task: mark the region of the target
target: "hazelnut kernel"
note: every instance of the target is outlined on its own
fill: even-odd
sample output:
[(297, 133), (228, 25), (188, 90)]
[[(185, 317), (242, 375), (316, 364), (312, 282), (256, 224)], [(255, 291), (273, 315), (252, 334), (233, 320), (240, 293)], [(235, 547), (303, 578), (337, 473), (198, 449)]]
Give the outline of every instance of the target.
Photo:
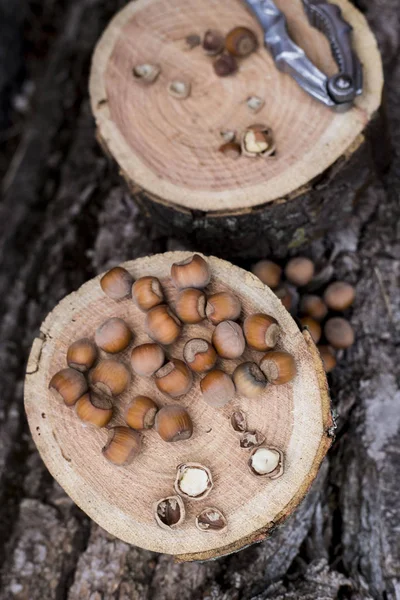
[(112, 299), (115, 300), (122, 300), (129, 297), (131, 294), (131, 290), (133, 282), (133, 278), (127, 270), (122, 267), (113, 267), (111, 270), (104, 274), (100, 280), (100, 285), (104, 293)]
[(59, 395), (67, 406), (73, 406), (81, 396), (82, 396), (87, 392), (88, 386), (85, 378), (83, 374), (76, 370), (71, 368), (65, 368), (55, 374), (50, 381), (49, 386), (51, 390)]
[(295, 285), (301, 287), (307, 285), (311, 280), (313, 278), (315, 269), (314, 264), (311, 260), (305, 257), (296, 257), (289, 260), (285, 268), (285, 274), (288, 280)]
[(283, 462), (283, 454), (281, 451), (274, 448), (258, 447), (252, 451), (248, 464), (251, 472), (258, 476), (265, 476), (271, 479), (275, 479), (279, 477), (283, 474), (284, 467)]
[(328, 373), (332, 371), (335, 367), (337, 363), (336, 357), (333, 349), (329, 346), (320, 345), (318, 348), (322, 360), (324, 365), (325, 372)]
[(109, 435), (108, 440), (102, 451), (104, 457), (110, 462), (118, 466), (122, 466), (130, 464), (135, 457), (140, 453), (142, 441), (139, 433), (124, 426), (119, 426), (109, 429)]
[(257, 276), (263, 283), (273, 289), (277, 288), (280, 283), (282, 271), (281, 267), (275, 263), (269, 260), (260, 260), (253, 266), (252, 270), (253, 274)]
[(193, 324), (201, 322), (205, 317), (206, 297), (203, 291), (195, 288), (187, 288), (180, 292), (175, 303), (175, 311), (180, 320), (184, 323)]
[(235, 295), (229, 292), (219, 292), (208, 297), (206, 311), (207, 318), (211, 321), (212, 324), (217, 325), (223, 321), (229, 321), (227, 320), (235, 321), (239, 318), (241, 311), (241, 303)]
[(261, 360), (260, 365), (261, 370), (269, 382), (275, 385), (281, 385), (290, 382), (296, 375), (297, 370), (294, 358), (291, 354), (283, 351), (272, 351), (265, 354)]
[(185, 521), (185, 508), (182, 499), (177, 495), (164, 498), (154, 503), (153, 507), (155, 519), (157, 523), (162, 529), (166, 529), (168, 530), (177, 528)]
[(163, 301), (163, 293), (160, 282), (156, 277), (148, 276), (137, 279), (132, 287), (132, 298), (135, 304), (142, 310), (146, 312), (155, 306), (160, 305)]
[(217, 352), (221, 357), (229, 359), (239, 358), (243, 353), (245, 349), (245, 341), (242, 329), (238, 324), (233, 321), (228, 320), (222, 322), (217, 325), (213, 333), (212, 342)]
[(238, 394), (242, 395), (247, 398), (258, 398), (265, 390), (267, 385), (267, 381), (264, 375), (256, 363), (246, 362), (238, 366), (235, 370), (232, 377)]
[(322, 332), (320, 324), (317, 321), (310, 317), (307, 316), (300, 319), (300, 322), (303, 327), (308, 329), (313, 340), (316, 345), (319, 341), (321, 337)]
[(191, 93), (191, 84), (186, 81), (174, 80), (169, 83), (168, 88), (168, 93), (173, 97), (181, 100), (185, 99), (189, 97)]
[(274, 348), (278, 340), (280, 333), (280, 328), (275, 318), (269, 315), (260, 313), (256, 313), (246, 318), (243, 325), (243, 329), (247, 344), (253, 349), (261, 351), (266, 351)]
[(165, 360), (165, 352), (159, 345), (152, 343), (146, 343), (133, 348), (131, 355), (131, 365), (133, 370), (137, 375), (145, 377), (151, 377), (157, 370), (161, 368)]
[(224, 53), (215, 60), (213, 64), (214, 70), (217, 76), (221, 77), (225, 77), (234, 74), (238, 69), (238, 65), (237, 61), (233, 55), (226, 53)]
[(333, 283), (329, 285), (325, 291), (324, 296), (325, 301), (328, 306), (331, 310), (339, 311), (343, 311), (350, 307), (353, 303), (355, 298), (355, 290), (353, 286), (345, 282), (339, 281)]
[(181, 332), (181, 324), (177, 317), (172, 312), (167, 305), (158, 305), (148, 311), (145, 318), (145, 328), (147, 333), (154, 341), (164, 345), (169, 345), (175, 342)]
[(155, 382), (158, 389), (162, 392), (174, 398), (182, 396), (188, 393), (193, 383), (193, 377), (191, 372), (185, 363), (178, 359), (172, 359), (155, 373)]
[(126, 365), (114, 359), (106, 359), (99, 362), (96, 366), (90, 373), (91, 384), (95, 390), (108, 396), (116, 396), (121, 394), (128, 388), (130, 381), (130, 373)]
[(193, 424), (189, 414), (183, 406), (175, 404), (162, 407), (156, 414), (155, 423), (155, 429), (162, 439), (166, 442), (175, 442), (189, 439), (192, 435), (193, 431)]
[(226, 373), (218, 369), (214, 369), (208, 373), (200, 382), (200, 388), (203, 396), (203, 400), (212, 407), (217, 408), (221, 407), (231, 401), (235, 394), (235, 387), (231, 377)]
[(188, 341), (185, 345), (183, 351), (183, 356), (185, 361), (192, 371), (200, 373), (207, 372), (213, 368), (217, 359), (217, 353), (210, 343), (203, 339), (197, 338)]
[(145, 63), (145, 64), (136, 65), (133, 69), (133, 75), (136, 80), (148, 84), (154, 83), (160, 74), (161, 73), (161, 69), (160, 65), (156, 64), (149, 64)]
[(259, 112), (263, 108), (265, 104), (265, 100), (257, 96), (251, 96), (247, 98), (246, 103), (250, 111), (254, 113), (255, 114)]
[(245, 27), (236, 27), (227, 34), (225, 41), (225, 47), (228, 52), (233, 55), (241, 58), (246, 57), (257, 49), (258, 43), (257, 38), (253, 31)]
[(334, 317), (327, 321), (324, 328), (324, 333), (327, 340), (331, 346), (336, 349), (346, 349), (353, 345), (355, 338), (354, 331), (350, 323), (346, 319), (339, 317)]
[(221, 533), (225, 531), (227, 527), (227, 521), (225, 517), (222, 512), (218, 509), (214, 507), (205, 507), (196, 517), (195, 524), (198, 529), (203, 532), (208, 532)]
[(156, 414), (158, 410), (158, 407), (152, 399), (146, 396), (136, 396), (129, 404), (127, 408), (125, 418), (127, 425), (133, 429), (138, 430), (150, 429), (154, 424)]
[(192, 500), (201, 500), (208, 496), (213, 486), (212, 474), (208, 468), (197, 463), (188, 463), (179, 465), (174, 487), (178, 494)]
[(91, 368), (97, 358), (98, 353), (97, 348), (94, 342), (88, 338), (82, 338), (72, 343), (69, 347), (67, 353), (67, 360), (68, 366), (81, 372), (85, 372)]
[(214, 29), (210, 29), (204, 34), (203, 43), (203, 48), (206, 54), (213, 56), (219, 54), (223, 51), (224, 47), (224, 38), (222, 34), (218, 31)]
[(249, 127), (243, 132), (241, 141), (242, 151), (245, 156), (252, 157), (257, 157), (261, 156), (265, 157), (272, 156), (275, 152), (276, 148), (272, 131), (269, 127), (261, 124), (257, 124)]
[(110, 421), (113, 415), (113, 409), (110, 399), (86, 393), (76, 402), (75, 407), (77, 416), (83, 421), (101, 428), (106, 426)]
[(197, 254), (181, 261), (173, 264), (171, 268), (171, 277), (175, 285), (178, 289), (191, 288), (201, 289), (207, 286), (210, 281), (211, 274), (209, 265), (204, 258)]
[(97, 346), (106, 352), (112, 354), (122, 352), (130, 343), (132, 339), (132, 332), (124, 320), (120, 318), (113, 317), (107, 320), (98, 327), (95, 334), (95, 339)]
[(310, 294), (302, 296), (300, 304), (300, 309), (301, 313), (314, 319), (317, 321), (323, 320), (327, 314), (328, 309), (323, 299), (316, 295)]

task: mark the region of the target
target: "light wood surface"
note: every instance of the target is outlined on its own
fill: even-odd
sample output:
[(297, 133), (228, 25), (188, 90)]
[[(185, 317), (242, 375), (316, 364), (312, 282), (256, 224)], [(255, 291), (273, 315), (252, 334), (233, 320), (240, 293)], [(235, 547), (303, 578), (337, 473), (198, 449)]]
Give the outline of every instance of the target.
[[(116, 303), (103, 295), (98, 276), (64, 299), (48, 316), (42, 325), (40, 337), (35, 340), (28, 363), (25, 390), (25, 406), (32, 435), (44, 461), (52, 474), (76, 503), (93, 519), (109, 532), (125, 541), (154, 551), (174, 554), (181, 560), (207, 559), (234, 551), (265, 536), (273, 525), (285, 519), (301, 501), (312, 482), (331, 442), (332, 424), (326, 380), (319, 355), (308, 334), (303, 335), (275, 295), (251, 274), (221, 260), (211, 257), (212, 280), (206, 292), (229, 289), (242, 298), (244, 316), (254, 312), (267, 312), (277, 319), (283, 331), (279, 346), (295, 355), (299, 373), (292, 383), (281, 386), (269, 386), (259, 401), (237, 397), (222, 409), (213, 409), (201, 399), (198, 376), (190, 393), (178, 401), (190, 411), (194, 424), (194, 435), (190, 440), (169, 444), (161, 440), (155, 431), (144, 432), (144, 452), (128, 467), (116, 467), (106, 461), (100, 453), (107, 436), (106, 431), (83, 425), (73, 411), (54, 398), (48, 387), (52, 375), (66, 365), (66, 351), (71, 342), (83, 336), (92, 336), (97, 326), (109, 316), (124, 317), (134, 332), (134, 341), (120, 358), (128, 365), (132, 346), (149, 341), (143, 330), (144, 316), (129, 299)], [(185, 502), (187, 514), (186, 523), (177, 531), (164, 531), (156, 525), (151, 509), (153, 502), (172, 493), (177, 466), (183, 462), (199, 462), (211, 469), (215, 487), (205, 502)], [(286, 456), (285, 474), (279, 479), (272, 481), (252, 476), (247, 468), (248, 452), (239, 447), (239, 436), (230, 425), (230, 414), (239, 407), (248, 415), (249, 428), (258, 428), (266, 437), (268, 444), (282, 449)], [(136, 260), (123, 264), (135, 278), (148, 274), (159, 277), (171, 304), (176, 293), (169, 280), (170, 264), (191, 255), (186, 252), (175, 252)], [(152, 380), (134, 376), (129, 389), (115, 401), (117, 412), (112, 424), (122, 423), (122, 410), (134, 395), (148, 395), (161, 405), (176, 402), (160, 393)], [(221, 509), (228, 520), (228, 528), (224, 534), (205, 534), (195, 528), (195, 517), (205, 504)], [(211, 338), (213, 327), (206, 321), (198, 325), (185, 326), (181, 337), (168, 352), (170, 356), (181, 359), (184, 342), (193, 337)], [(239, 362), (253, 358), (258, 360), (262, 354), (247, 350), (241, 361), (219, 361), (230, 374)]]
[[(344, 15), (354, 28), (354, 46), (364, 68), (364, 93), (356, 99), (354, 109), (339, 115), (311, 98), (287, 75), (278, 72), (269, 53), (262, 45), (262, 31), (241, 0), (138, 0), (129, 4), (115, 16), (99, 42), (93, 59), (90, 83), (92, 107), (102, 143), (118, 163), (125, 177), (151, 195), (153, 200), (208, 212), (239, 212), (291, 194), (296, 195), (301, 188), (343, 156), (351, 154), (361, 133), (380, 104), (382, 87), (382, 67), (376, 43), (363, 15), (346, 0), (336, 0)], [(187, 52), (182, 49), (184, 38), (191, 33), (203, 34), (208, 28), (216, 28), (226, 33), (236, 25), (248, 26), (257, 33), (260, 43), (258, 52), (242, 61), (238, 73), (228, 78), (217, 78), (212, 67), (212, 59), (204, 55), (201, 46)], [(220, 131), (230, 129), (238, 132), (255, 122), (265, 123), (274, 130), (277, 148), (276, 157), (271, 159), (242, 158), (234, 160), (219, 153)], [(291, 35), (321, 69), (329, 75), (337, 70), (326, 38), (308, 24), (300, 0), (276, 0), (287, 16)], [(163, 72), (154, 84), (145, 87), (132, 77), (132, 66), (146, 62), (160, 64)], [(168, 96), (167, 85), (173, 79), (185, 79), (192, 84), (192, 95), (183, 101)], [(257, 114), (252, 116), (245, 101), (252, 94), (265, 99), (265, 107)]]

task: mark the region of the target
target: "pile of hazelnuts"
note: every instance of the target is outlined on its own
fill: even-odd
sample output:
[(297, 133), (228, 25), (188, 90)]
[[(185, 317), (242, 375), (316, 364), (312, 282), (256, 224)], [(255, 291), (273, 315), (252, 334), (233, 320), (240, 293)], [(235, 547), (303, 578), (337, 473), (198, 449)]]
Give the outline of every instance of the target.
[[(341, 314), (351, 307), (355, 299), (355, 288), (350, 284), (343, 281), (334, 281), (324, 286), (314, 285), (315, 277), (315, 264), (308, 258), (299, 256), (289, 260), (283, 268), (272, 260), (261, 260), (253, 266), (252, 271), (262, 282), (270, 287), (281, 300), (283, 304), (298, 320), (301, 327), (308, 329), (314, 341), (318, 348), (327, 373), (331, 372), (336, 365), (339, 353), (353, 345), (355, 338), (354, 331), (349, 321)], [(281, 281), (283, 273), (287, 281)], [(314, 291), (309, 291), (310, 286)]]
[[(152, 341), (133, 347), (130, 357), (130, 367), (113, 356), (126, 350), (132, 341), (134, 335), (125, 320), (117, 317), (109, 318), (98, 327), (93, 338), (82, 338), (72, 343), (67, 350), (67, 367), (56, 373), (48, 387), (70, 407), (74, 407), (77, 415), (83, 421), (99, 427), (107, 427), (113, 416), (113, 400), (128, 389), (131, 379), (131, 370), (140, 377), (152, 377), (159, 391), (174, 399), (186, 395), (192, 387), (194, 373), (202, 376), (200, 387), (204, 401), (214, 408), (222, 407), (231, 401), (237, 393), (247, 398), (256, 398), (263, 394), (269, 384), (280, 385), (290, 382), (296, 376), (296, 364), (292, 354), (274, 349), (280, 335), (280, 328), (275, 318), (263, 313), (252, 314), (245, 318), (241, 326), (238, 322), (242, 311), (241, 301), (231, 291), (221, 291), (207, 296), (204, 290), (211, 280), (210, 266), (204, 258), (197, 254), (171, 266), (171, 279), (178, 292), (173, 308), (167, 304), (160, 280), (153, 276), (145, 276), (134, 281), (130, 273), (122, 267), (114, 267), (99, 280), (103, 293), (117, 302), (131, 299), (144, 314), (144, 329)], [(126, 425), (108, 428), (109, 438), (102, 451), (107, 460), (118, 466), (129, 464), (140, 452), (142, 439), (140, 432), (153, 427), (164, 441), (168, 443), (190, 439), (194, 430), (190, 413), (179, 403), (160, 407), (148, 396), (136, 396), (129, 402), (124, 416)], [(212, 475), (208, 468), (196, 463), (179, 464), (174, 488), (177, 495), (162, 499), (154, 505), (154, 516), (161, 527), (171, 529), (182, 523), (185, 515), (182, 497), (194, 500), (204, 499), (213, 488)], [(236, 410), (231, 416), (232, 427), (241, 434), (240, 446), (251, 451), (248, 466), (254, 475), (275, 479), (283, 474), (283, 453), (276, 448), (264, 446), (265, 437), (259, 431), (248, 431), (245, 414)], [(206, 319), (214, 326), (211, 343), (203, 338), (190, 339), (184, 346), (182, 359), (167, 358), (166, 351), (180, 336), (184, 324), (198, 324)], [(196, 526), (202, 531), (223, 531), (226, 527), (226, 518), (217, 508), (207, 507), (196, 517)], [(218, 358), (239, 359), (247, 347), (264, 353), (259, 363), (246, 361), (238, 365), (231, 375), (216, 366)]]

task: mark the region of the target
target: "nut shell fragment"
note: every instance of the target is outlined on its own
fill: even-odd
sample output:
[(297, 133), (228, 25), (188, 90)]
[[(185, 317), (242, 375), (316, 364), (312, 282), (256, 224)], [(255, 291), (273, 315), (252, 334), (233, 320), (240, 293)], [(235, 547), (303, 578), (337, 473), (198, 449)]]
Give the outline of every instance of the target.
[(133, 75), (136, 80), (148, 84), (154, 83), (160, 74), (161, 72), (161, 67), (157, 64), (144, 63), (137, 65), (133, 68)]
[(249, 127), (243, 132), (241, 142), (243, 155), (250, 157), (269, 157), (275, 153), (276, 148), (272, 131), (268, 126), (256, 124)]
[(206, 467), (198, 463), (186, 463), (178, 466), (176, 479), (174, 486), (177, 493), (191, 500), (201, 500), (208, 496), (213, 486), (212, 476), (210, 470)]
[(260, 432), (255, 430), (256, 431), (248, 431), (244, 432), (241, 438), (240, 443), (240, 447), (246, 449), (250, 450), (263, 444), (265, 440), (265, 436)]
[(227, 521), (225, 517), (222, 512), (218, 509), (214, 507), (205, 507), (196, 517), (195, 523), (197, 528), (198, 529), (203, 532), (217, 533), (221, 533), (225, 531), (227, 527)]
[(238, 432), (245, 432), (247, 429), (247, 420), (246, 416), (244, 412), (240, 410), (236, 410), (238, 411), (233, 412), (231, 416), (231, 424), (234, 430)]
[(178, 528), (185, 520), (185, 509), (184, 504), (180, 496), (176, 495), (177, 496), (171, 496), (161, 499), (154, 503), (153, 507), (155, 519), (158, 525), (163, 529), (169, 530)]
[(173, 97), (180, 100), (185, 99), (190, 96), (191, 92), (191, 85), (188, 81), (174, 80), (168, 84), (168, 93)]

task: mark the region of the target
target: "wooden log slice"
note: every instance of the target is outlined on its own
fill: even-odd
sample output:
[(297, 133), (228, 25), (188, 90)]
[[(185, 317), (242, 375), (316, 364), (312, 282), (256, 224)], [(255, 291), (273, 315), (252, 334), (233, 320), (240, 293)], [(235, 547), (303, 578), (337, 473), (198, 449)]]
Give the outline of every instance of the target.
[[(362, 14), (347, 0), (337, 0), (344, 17), (354, 27), (353, 40), (364, 69), (364, 91), (351, 110), (344, 113), (334, 112), (307, 95), (290, 76), (280, 73), (262, 42), (261, 28), (241, 0), (217, 2), (213, 0), (139, 0), (130, 3), (114, 17), (98, 44), (93, 59), (90, 83), (90, 93), (99, 139), (118, 165), (140, 205), (162, 232), (188, 238), (209, 252), (214, 249), (238, 253), (253, 249), (262, 232), (281, 254), (282, 246), (287, 250), (341, 223), (347, 217), (358, 190), (365, 184), (370, 172), (366, 154), (361, 152), (366, 127), (380, 104), (382, 87), (382, 66), (375, 39)], [(239, 24), (256, 31), (260, 46), (257, 52), (241, 60), (237, 74), (222, 78), (214, 74), (212, 57), (206, 56), (201, 46), (185, 51), (185, 37), (193, 33), (203, 36), (207, 29), (219, 29), (224, 35)], [(276, 0), (286, 15), (291, 35), (318, 67), (330, 75), (337, 71), (327, 39), (308, 23), (300, 0)], [(273, 129), (277, 154), (272, 158), (249, 158), (243, 156), (236, 160), (219, 152), (222, 131), (234, 130), (239, 138), (247, 126), (262, 122)], [(146, 85), (134, 78), (132, 68), (143, 63), (159, 64), (162, 72), (154, 83)], [(168, 94), (168, 84), (176, 79), (191, 83), (191, 95), (183, 101)], [(266, 100), (264, 107), (254, 116), (245, 101), (254, 95)], [(218, 239), (218, 228), (224, 234)]]
[[(110, 425), (123, 424), (123, 411), (130, 399), (136, 395), (149, 395), (161, 406), (178, 402), (187, 408), (195, 425), (192, 439), (166, 444), (153, 429), (143, 433), (143, 451), (129, 466), (117, 467), (106, 461), (101, 452), (107, 438), (107, 431), (82, 424), (73, 409), (66, 407), (48, 388), (51, 377), (66, 365), (66, 352), (72, 342), (84, 336), (92, 337), (96, 328), (108, 317), (117, 316), (124, 318), (134, 332), (133, 344), (118, 357), (128, 366), (131, 348), (149, 340), (143, 329), (144, 315), (130, 299), (116, 302), (105, 296), (96, 277), (68, 296), (50, 313), (42, 325), (40, 336), (34, 342), (27, 369), (25, 392), (25, 405), (32, 436), (49, 471), (82, 510), (109, 532), (127, 542), (158, 552), (173, 554), (180, 560), (210, 559), (235, 551), (253, 542), (262, 540), (274, 526), (285, 520), (304, 498), (330, 445), (333, 431), (326, 379), (319, 355), (308, 333), (302, 333), (276, 296), (253, 275), (220, 259), (209, 257), (213, 277), (206, 293), (228, 289), (242, 299), (244, 316), (259, 311), (268, 313), (277, 319), (283, 331), (277, 346), (294, 354), (299, 373), (291, 383), (280, 386), (269, 386), (259, 399), (248, 400), (238, 395), (222, 409), (212, 408), (202, 400), (198, 375), (189, 394), (175, 401), (158, 391), (153, 380), (134, 376), (128, 390), (115, 400), (115, 415)], [(186, 501), (186, 521), (179, 529), (167, 531), (156, 525), (152, 510), (153, 502), (172, 494), (177, 465), (186, 462), (200, 463), (211, 469), (215, 486), (204, 501)], [(257, 429), (265, 435), (267, 444), (281, 449), (285, 455), (284, 475), (274, 481), (252, 475), (247, 466), (249, 452), (239, 447), (240, 435), (231, 428), (230, 417), (235, 408), (247, 413), (249, 429)], [(136, 278), (150, 273), (160, 279), (169, 303), (173, 305), (176, 291), (169, 278), (171, 263), (187, 258), (189, 253), (175, 252), (131, 261), (123, 265)], [(195, 528), (195, 517), (205, 506), (216, 506), (227, 518), (228, 528), (224, 533), (204, 533)], [(213, 327), (207, 320), (197, 325), (185, 326), (180, 339), (167, 351), (170, 356), (182, 359), (182, 350), (186, 340), (201, 336), (210, 341)], [(242, 360), (259, 360), (262, 354), (247, 349), (241, 360), (220, 360), (218, 364), (230, 374)]]

